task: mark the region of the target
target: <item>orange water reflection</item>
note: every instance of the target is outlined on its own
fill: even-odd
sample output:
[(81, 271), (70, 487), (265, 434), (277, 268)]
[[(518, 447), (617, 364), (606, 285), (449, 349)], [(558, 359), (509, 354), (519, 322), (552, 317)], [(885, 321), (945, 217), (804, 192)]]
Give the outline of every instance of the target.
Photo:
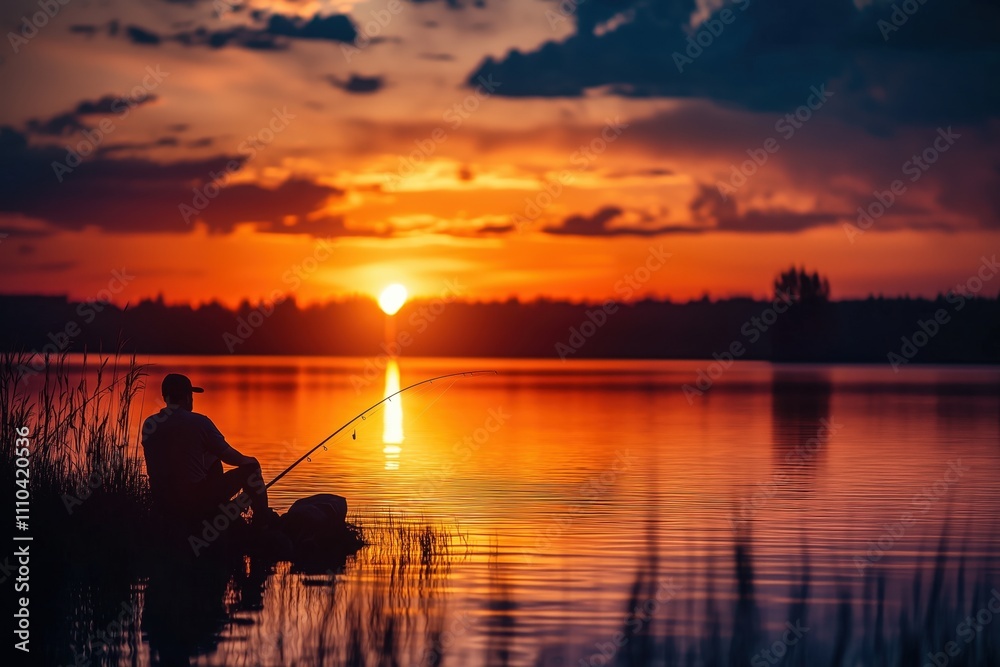
[(401, 445), (404, 439), (403, 428), (403, 394), (393, 396), (400, 391), (400, 375), (398, 362), (394, 359), (389, 359), (387, 364), (384, 397), (389, 399), (384, 406), (383, 417), (383, 431), (382, 440), (384, 444), (383, 451), (386, 457), (385, 470), (395, 470), (399, 468), (399, 460), (402, 450)]
[[(451, 567), (449, 614), (468, 614), (479, 623), (456, 643), (457, 664), (477, 664), (492, 640), (490, 622), (505, 622), (502, 609), (518, 608), (516, 627), (495, 630), (515, 635), (525, 653), (515, 663), (532, 664), (550, 636), (599, 638), (621, 621), (623, 598), (651, 550), (658, 554), (661, 571), (684, 587), (679, 607), (705, 599), (709, 580), (718, 595), (731, 595), (734, 520), (752, 529), (758, 593), (765, 608), (765, 622), (781, 625), (789, 588), (805, 551), (809, 554), (816, 603), (834, 608), (837, 586), (858, 586), (854, 560), (900, 516), (914, 509), (914, 498), (943, 479), (952, 460), (960, 458), (969, 470), (907, 530), (884, 560), (888, 574), (905, 578), (950, 517), (977, 553), (996, 551), (995, 517), (1000, 516), (998, 402), (1000, 374), (997, 370), (912, 368), (898, 374), (876, 367), (777, 367), (761, 363), (737, 363), (704, 395), (690, 402), (681, 390), (704, 364), (697, 362), (577, 362), (406, 359), (388, 362), (384, 379), (363, 382), (364, 360), (295, 358), (157, 358), (152, 385), (167, 371), (185, 372), (208, 391), (196, 398), (196, 410), (208, 413), (235, 446), (259, 458), (269, 478), (358, 412), (400, 387), (441, 373), (492, 367), (500, 374), (435, 385), (405, 394), (406, 411), (396, 399), (340, 437), (273, 487), (271, 497), (280, 509), (309, 493), (337, 492), (368, 516), (401, 511), (422, 521), (459, 522), (470, 547)], [(680, 626), (694, 632), (705, 624), (700, 612), (684, 613)], [(500, 563), (507, 602), (497, 604), (496, 567)], [(362, 570), (354, 575), (375, 585), (378, 577)], [(278, 623), (265, 604), (261, 623)], [(147, 412), (157, 402), (146, 396)]]

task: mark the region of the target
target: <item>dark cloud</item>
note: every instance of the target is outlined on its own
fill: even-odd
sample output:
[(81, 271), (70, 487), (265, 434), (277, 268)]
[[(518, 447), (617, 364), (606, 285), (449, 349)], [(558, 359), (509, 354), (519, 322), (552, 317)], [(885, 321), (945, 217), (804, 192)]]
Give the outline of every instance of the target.
[[(7, 239), (38, 238), (48, 236), (49, 232), (44, 230), (16, 227), (0, 227), (0, 241), (6, 241)], [(25, 244), (18, 248), (19, 254), (28, 254), (35, 251), (36, 247)]]
[[(741, 214), (734, 199), (723, 200), (712, 185), (700, 185), (698, 193), (689, 206), (694, 224), (677, 225), (629, 226), (611, 224), (626, 212), (618, 206), (603, 207), (590, 216), (578, 214), (567, 217), (560, 224), (543, 228), (542, 232), (547, 234), (589, 237), (639, 236), (648, 237), (671, 234), (700, 234), (714, 232), (771, 233), (792, 233), (843, 221), (847, 216), (839, 213), (821, 212), (802, 213), (781, 209), (765, 210), (751, 209)], [(643, 215), (641, 219), (647, 223), (652, 222), (651, 217)]]
[(60, 273), (68, 271), (80, 265), (77, 261), (62, 261), (60, 262), (44, 262), (29, 264), (10, 264), (8, 263), (0, 264), (0, 273), (8, 275), (17, 275), (29, 272), (56, 273)]
[(156, 101), (158, 96), (150, 94), (142, 97), (118, 96), (109, 94), (93, 101), (87, 100), (81, 101), (73, 110), (60, 113), (46, 120), (32, 119), (27, 122), (27, 130), (34, 134), (50, 136), (66, 136), (91, 128), (84, 120), (85, 116), (103, 115), (107, 116), (114, 115), (123, 116), (133, 108)]
[(492, 234), (507, 234), (515, 231), (516, 227), (514, 224), (488, 224), (481, 227), (478, 231), (479, 234), (489, 235)]
[[(253, 50), (284, 50), (290, 40), (313, 40), (349, 43), (354, 41), (358, 35), (355, 26), (347, 14), (315, 15), (308, 19), (292, 16), (255, 11), (250, 14), (255, 24), (248, 26), (239, 26), (218, 30), (200, 27), (168, 35), (162, 35), (138, 26), (128, 26), (125, 37), (134, 43), (142, 45), (157, 45), (166, 41), (174, 41), (187, 46), (205, 46), (216, 49), (231, 46), (238, 46)], [(108, 32), (114, 37), (115, 31), (112, 27)]]
[(349, 93), (358, 94), (369, 94), (377, 92), (382, 89), (385, 85), (383, 77), (378, 76), (368, 77), (355, 74), (352, 73), (347, 80), (342, 80), (332, 75), (326, 78), (332, 85)]
[[(465, 8), (470, 5), (480, 9), (486, 6), (485, 0), (445, 0), (445, 4), (448, 9), (455, 10), (460, 10)], [(430, 4), (436, 0), (408, 0), (414, 4)]]
[(117, 152), (146, 150), (161, 147), (175, 147), (180, 145), (180, 141), (175, 137), (163, 137), (149, 142), (123, 142), (99, 146), (99, 155), (109, 155)]
[[(1000, 72), (1000, 7), (986, 0), (958, 0), (952, 3), (926, 3), (886, 40), (877, 21), (891, 18), (891, 3), (876, 2), (859, 11), (852, 0), (829, 0), (812, 4), (798, 0), (758, 0), (728, 5), (712, 14), (712, 26), (723, 28), (716, 38), (703, 23), (697, 32), (706, 46), (689, 41), (689, 19), (696, 6), (693, 0), (627, 0), (623, 2), (581, 2), (570, 17), (561, 16), (553, 4), (549, 17), (575, 24), (575, 33), (561, 42), (549, 41), (530, 53), (513, 50), (499, 60), (489, 57), (468, 77), (468, 85), (475, 86), (479, 77), (492, 75), (502, 83), (497, 94), (514, 97), (581, 97), (588, 89), (604, 87), (619, 96), (705, 98), (723, 105), (758, 111), (784, 111), (803, 103), (808, 87), (828, 83), (839, 95), (833, 102), (839, 115), (885, 133), (898, 123), (954, 123), (997, 116), (1000, 111), (1000, 89), (983, 83), (996, 80)], [(615, 30), (600, 30), (610, 19), (627, 11), (632, 18), (619, 21)], [(690, 61), (678, 61), (675, 53), (686, 57), (690, 48)], [(730, 21), (721, 23), (723, 10)]]
[(647, 169), (624, 170), (617, 171), (606, 174), (606, 178), (615, 179), (641, 177), (654, 177), (669, 176), (675, 173), (673, 170), (660, 168), (645, 168)]
[(692, 216), (701, 231), (724, 231), (753, 233), (798, 232), (816, 227), (833, 224), (846, 219), (847, 215), (843, 213), (820, 212), (801, 213), (781, 209), (767, 210), (750, 209), (741, 214), (733, 197), (722, 199), (716, 187), (702, 183), (697, 194), (689, 206)]
[(154, 46), (160, 44), (162, 40), (158, 34), (136, 26), (128, 26), (126, 29), (126, 37), (133, 43), (137, 44)]
[[(222, 156), (162, 164), (139, 158), (114, 159), (100, 154), (61, 174), (61, 183), (52, 164), (65, 164), (67, 151), (53, 146), (30, 146), (26, 135), (8, 127), (0, 127), (0, 211), (19, 214), (41, 220), (56, 228), (75, 230), (93, 227), (110, 232), (189, 232), (193, 227), (185, 223), (181, 205), (202, 209), (194, 217), (205, 223), (212, 232), (229, 233), (239, 223), (258, 223), (261, 228), (294, 233), (310, 233), (321, 228), (328, 235), (329, 225), (301, 222), (321, 209), (328, 199), (342, 196), (342, 190), (301, 179), (289, 179), (276, 188), (244, 183), (223, 186), (216, 196), (198, 202), (196, 192), (208, 192), (214, 174), (224, 173), (228, 165), (242, 165), (243, 157)], [(286, 220), (292, 220), (292, 226), (285, 226)]]
[(158, 99), (156, 95), (150, 94), (141, 97), (106, 95), (95, 101), (81, 101), (74, 112), (79, 115), (97, 115), (104, 114), (121, 113), (124, 108), (129, 107), (134, 107), (154, 102)]
[(308, 234), (315, 237), (387, 237), (394, 235), (392, 230), (387, 228), (379, 230), (357, 229), (347, 227), (344, 216), (328, 216), (313, 220), (306, 220), (293, 225), (288, 225), (276, 222), (272, 222), (257, 227), (258, 231), (266, 233), (285, 234)]
[(64, 112), (56, 115), (46, 120), (34, 119), (29, 120), (27, 124), (28, 130), (35, 134), (51, 136), (67, 136), (83, 130), (88, 127), (81, 122), (79, 116), (72, 112)]
[(669, 233), (686, 232), (695, 231), (688, 228), (673, 226), (651, 227), (622, 226), (610, 227), (609, 224), (622, 215), (624, 210), (616, 206), (605, 206), (590, 216), (579, 214), (568, 217), (556, 226), (545, 227), (541, 230), (546, 234), (597, 237), (628, 236), (654, 236)]

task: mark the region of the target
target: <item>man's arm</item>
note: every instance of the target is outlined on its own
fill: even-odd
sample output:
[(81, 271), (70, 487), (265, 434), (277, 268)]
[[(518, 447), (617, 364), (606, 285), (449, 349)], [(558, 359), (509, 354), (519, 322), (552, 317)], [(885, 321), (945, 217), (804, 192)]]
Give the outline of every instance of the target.
[(205, 423), (206, 446), (208, 450), (226, 464), (236, 466), (247, 466), (251, 465), (259, 467), (259, 461), (254, 457), (245, 456), (229, 444), (219, 430), (209, 418), (203, 416)]

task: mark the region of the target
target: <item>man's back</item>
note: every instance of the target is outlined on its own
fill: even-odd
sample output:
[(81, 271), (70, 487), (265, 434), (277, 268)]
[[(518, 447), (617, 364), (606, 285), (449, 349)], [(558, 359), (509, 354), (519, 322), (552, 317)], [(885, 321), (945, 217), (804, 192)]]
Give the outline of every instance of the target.
[(146, 419), (143, 425), (142, 440), (148, 475), (153, 493), (182, 493), (192, 485), (204, 481), (211, 467), (229, 446), (220, 432), (207, 416), (173, 406), (168, 406)]

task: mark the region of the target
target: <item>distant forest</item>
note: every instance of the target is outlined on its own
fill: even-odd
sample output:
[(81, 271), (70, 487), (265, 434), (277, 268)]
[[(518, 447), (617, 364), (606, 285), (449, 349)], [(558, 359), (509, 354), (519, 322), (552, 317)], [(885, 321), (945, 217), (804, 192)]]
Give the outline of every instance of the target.
[(278, 303), (244, 303), (234, 310), (215, 304), (191, 307), (148, 300), (122, 308), (98, 302), (75, 303), (64, 297), (0, 295), (0, 348), (38, 352), (115, 350), (175, 354), (256, 354), (366, 356), (397, 352), (402, 356), (461, 356), (577, 358), (652, 358), (707, 359), (732, 357), (752, 360), (890, 363), (1000, 363), (1000, 300), (949, 293), (936, 299), (884, 298), (830, 302), (825, 281), (783, 277), (775, 282), (776, 297), (772, 302), (741, 298), (681, 303), (651, 300), (629, 303), (583, 304), (555, 301), (473, 303), (436, 300), (408, 302), (393, 318), (395, 330), (387, 329), (386, 317), (373, 301), (360, 298), (302, 307), (289, 298)]

